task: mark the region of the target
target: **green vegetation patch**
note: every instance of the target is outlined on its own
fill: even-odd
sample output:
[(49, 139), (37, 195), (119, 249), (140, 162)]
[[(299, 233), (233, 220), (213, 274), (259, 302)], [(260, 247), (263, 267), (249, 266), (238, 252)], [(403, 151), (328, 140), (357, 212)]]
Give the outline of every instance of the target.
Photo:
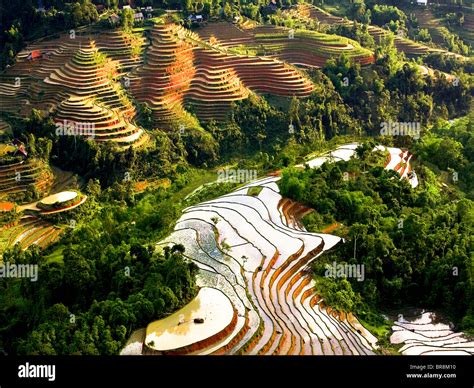
[(261, 186), (252, 186), (251, 188), (250, 186), (247, 192), (247, 195), (252, 196), (258, 196), (262, 190), (264, 188)]
[[(394, 172), (383, 169), (383, 155), (374, 158), (362, 149), (373, 148), (373, 144), (356, 149), (360, 158), (323, 165), (317, 169), (285, 169), (279, 182), (281, 194), (315, 209), (316, 213), (306, 217), (305, 221), (316, 229), (336, 219), (347, 227), (346, 242), (314, 262), (313, 268), (318, 290), (329, 305), (339, 309), (360, 312), (375, 312), (385, 308), (413, 305), (441, 309), (465, 330), (472, 331), (473, 285), (471, 238), (474, 222), (474, 205), (470, 172), (473, 162), (469, 144), (472, 140), (472, 120), (465, 118), (447, 127), (443, 125), (415, 146), (418, 155), (417, 174), (421, 183), (415, 190)], [(439, 170), (450, 168), (459, 172), (450, 183), (438, 186), (438, 175), (421, 162), (429, 158)], [(362, 279), (341, 272), (341, 276), (329, 277), (327, 269), (334, 265), (355, 265), (364, 270)], [(448, 147), (444, 152), (438, 151), (442, 144)], [(439, 153), (443, 158), (428, 157)], [(437, 138), (444, 139), (440, 144)]]

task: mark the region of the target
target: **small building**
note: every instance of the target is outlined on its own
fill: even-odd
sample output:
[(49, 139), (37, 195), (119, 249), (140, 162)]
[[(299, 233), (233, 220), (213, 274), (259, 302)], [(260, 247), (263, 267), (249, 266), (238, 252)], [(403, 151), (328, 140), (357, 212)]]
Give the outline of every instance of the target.
[(0, 212), (8, 212), (14, 209), (15, 205), (14, 203), (10, 202), (0, 202)]
[(198, 14), (199, 15), (192, 14), (188, 17), (188, 21), (189, 20), (194, 23), (202, 23), (204, 20), (202, 15)]
[(23, 158), (26, 158), (28, 154), (26, 150), (24, 145), (22, 144), (17, 147), (16, 154), (19, 155), (23, 156)]
[(38, 59), (42, 58), (42, 54), (40, 50), (34, 50), (28, 55), (27, 59), (30, 61), (34, 61)]
[(428, 4), (428, 0), (417, 0), (417, 4), (420, 5), (427, 6)]
[(111, 24), (115, 25), (119, 23), (120, 22), (120, 18), (117, 14), (113, 13), (114, 14), (110, 15), (109, 20)]
[(153, 17), (153, 7), (151, 6), (147, 6), (145, 7), (141, 7), (141, 10), (143, 14), (144, 14), (147, 19), (149, 19)]
[(142, 12), (139, 12), (134, 14), (134, 18), (135, 22), (143, 21), (144, 20), (144, 16)]
[(25, 147), (24, 143), (19, 140), (15, 138), (14, 140), (13, 138), (12, 144), (15, 148), (15, 153), (14, 151), (15, 156), (23, 156), (23, 158), (26, 158), (28, 154)]

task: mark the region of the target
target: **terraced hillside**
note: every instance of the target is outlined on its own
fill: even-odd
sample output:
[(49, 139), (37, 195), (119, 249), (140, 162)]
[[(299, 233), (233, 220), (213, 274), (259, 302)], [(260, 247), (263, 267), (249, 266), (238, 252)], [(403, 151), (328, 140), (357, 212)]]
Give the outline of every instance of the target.
[[(312, 209), (281, 197), (277, 183), (279, 177), (270, 176), (248, 184), (230, 194), (185, 209), (172, 234), (157, 245), (161, 247), (179, 243), (186, 247), (186, 256), (200, 267), (199, 284), (203, 287), (220, 290), (228, 297), (237, 315), (236, 323), (232, 319), (231, 308), (218, 329), (210, 330), (209, 336), (192, 334), (193, 340), (180, 338), (183, 348), (177, 345), (172, 349), (167, 339), (166, 351), (160, 334), (175, 332), (173, 325), (190, 324), (190, 333), (194, 333), (192, 318), (206, 314), (195, 314), (191, 317), (179, 319), (180, 315), (187, 316), (185, 311), (179, 311), (164, 322), (158, 321), (149, 325), (145, 340), (144, 353), (197, 354), (371, 354), (377, 348), (376, 340), (357, 320), (352, 314), (331, 309), (317, 293), (314, 282), (307, 271), (311, 262), (341, 242), (341, 238), (327, 234), (307, 233), (299, 220)], [(311, 159), (306, 163), (313, 168), (324, 163), (350, 159), (354, 154), (358, 144), (354, 143), (340, 147), (328, 154)], [(401, 179), (406, 177), (406, 168), (400, 169), (400, 160), (406, 160), (409, 166), (410, 156), (408, 152), (380, 146), (375, 149), (387, 151), (390, 156), (385, 167), (399, 172)]]
[(0, 229), (0, 253), (3, 252), (6, 248), (10, 248), (17, 244), (23, 251), (33, 245), (43, 248), (51, 244), (59, 239), (60, 235), (64, 232), (64, 228), (57, 227), (45, 220), (32, 216), (27, 216), (22, 218), (19, 222), (13, 225), (7, 225)]
[(99, 51), (105, 54), (109, 57), (115, 60), (120, 64), (119, 69), (119, 74), (122, 75), (127, 73), (139, 66), (143, 64), (143, 54), (146, 47), (146, 40), (141, 34), (130, 32), (126, 32), (118, 30), (98, 34), (96, 38), (96, 45)]
[[(44, 38), (30, 44), (16, 56), (16, 64), (6, 70), (6, 75), (11, 76), (24, 76), (29, 75), (36, 79), (43, 79), (56, 69), (60, 67), (74, 56), (78, 49), (88, 46), (91, 40), (94, 41), (98, 51), (117, 61), (120, 65), (118, 69), (124, 73), (141, 64), (143, 59), (143, 51), (145, 47), (146, 40), (141, 33), (127, 32), (118, 29), (110, 31), (101, 31), (97, 33), (89, 31), (76, 31), (74, 34), (66, 33), (57, 34), (56, 36)], [(32, 61), (29, 57), (32, 52), (36, 52), (41, 55)]]
[(471, 43), (471, 46), (474, 42), (474, 12), (465, 12), (465, 19), (462, 32), (461, 33), (463, 34), (467, 41)]
[(458, 26), (450, 26), (450, 29), (457, 34), (468, 44), (472, 45), (474, 42), (474, 11), (471, 4), (465, 3), (463, 7), (457, 6), (451, 2), (437, 2), (438, 8), (433, 8), (433, 6), (425, 7), (419, 7), (401, 8), (408, 14), (413, 13), (416, 17), (420, 27), (428, 29), (432, 38), (435, 43), (442, 45), (446, 43), (443, 38), (443, 34), (439, 31), (440, 27), (447, 27), (448, 23), (444, 20), (445, 16), (451, 13), (455, 13), (462, 12), (464, 19), (463, 23)]
[[(181, 244), (185, 247), (185, 255), (200, 267), (199, 284), (202, 290), (218, 290), (228, 298), (230, 305), (224, 299), (215, 305), (209, 300), (194, 301), (168, 317), (150, 324), (144, 332), (124, 349), (123, 354), (285, 354), (373, 354), (377, 347), (376, 338), (360, 324), (351, 312), (336, 311), (321, 298), (308, 270), (310, 263), (342, 241), (340, 237), (328, 234), (308, 233), (299, 220), (312, 210), (279, 195), (278, 176), (269, 176), (250, 183), (229, 194), (185, 209), (172, 234), (157, 245), (159, 250), (168, 245)], [(385, 168), (397, 171), (402, 179), (408, 179), (414, 188), (419, 181), (408, 176), (411, 153), (397, 148), (378, 146), (374, 150), (385, 151), (388, 155)], [(326, 162), (336, 162), (354, 157), (358, 143), (350, 143), (315, 158), (309, 158), (307, 163), (310, 168), (316, 168)]]
[(436, 314), (429, 312), (424, 312), (420, 316), (405, 318), (401, 315), (392, 328), (393, 332), (391, 336), (390, 341), (395, 344), (404, 344), (399, 351), (405, 355), (474, 355), (474, 341), (470, 340), (462, 333), (455, 333), (449, 325), (437, 320)]
[(11, 133), (11, 128), (10, 124), (9, 124), (3, 120), (0, 119), (0, 138), (3, 137), (8, 137)]
[(70, 124), (78, 130), (85, 138), (92, 139), (98, 142), (111, 141), (116, 143), (121, 146), (126, 147), (131, 144), (138, 145), (144, 142), (147, 137), (142, 129), (133, 124), (127, 117), (120, 114), (120, 110), (114, 109), (108, 109), (105, 105), (90, 97), (81, 97), (73, 96), (64, 101), (59, 105), (54, 119), (56, 123), (65, 126)]
[[(56, 122), (73, 128), (70, 134), (89, 127), (94, 133), (93, 138), (98, 141), (112, 141), (123, 147), (131, 145), (140, 146), (149, 139), (144, 130), (134, 125), (135, 109), (118, 80), (125, 71), (139, 65), (142, 60), (142, 52), (143, 40), (138, 39), (138, 53), (132, 57), (133, 48), (127, 46), (132, 38), (125, 39), (124, 34), (117, 32), (101, 35), (99, 45), (89, 37), (79, 37), (71, 39), (64, 36), (56, 40), (38, 42), (19, 54), (17, 63), (13, 66), (1, 77), (0, 90), (1, 110), (17, 116), (24, 117), (30, 114), (33, 107), (54, 116)], [(43, 52), (43, 57), (32, 62), (27, 59), (27, 53), (35, 51)], [(101, 51), (109, 53), (118, 60), (113, 60)]]
[(186, 109), (190, 104), (200, 120), (205, 121), (212, 119), (224, 120), (227, 116), (232, 102), (247, 98), (250, 91), (287, 96), (308, 96), (313, 88), (312, 84), (295, 69), (275, 59), (255, 57), (244, 55), (232, 55), (221, 49), (204, 42), (195, 34), (177, 25), (169, 24), (167, 25), (156, 25), (151, 32), (152, 44), (147, 51), (147, 61), (143, 66), (135, 70), (130, 76), (131, 90), (137, 100), (147, 103), (152, 110), (155, 123), (169, 128), (174, 120), (185, 124), (188, 119)]
[(57, 224), (47, 216), (67, 212), (80, 206), (87, 200), (86, 196), (74, 190), (68, 190), (49, 195), (38, 201), (23, 205), (6, 202), (3, 203), (8, 205), (6, 211), (20, 212), (20, 216), (19, 220), (10, 222), (0, 227), (0, 255), (4, 250), (12, 247), (18, 245), (20, 249), (24, 250), (34, 245), (44, 248), (58, 240), (60, 236), (66, 229), (66, 225)]
[[(400, 179), (407, 179), (413, 188), (417, 187), (419, 182), (416, 174), (413, 170), (410, 164), (413, 156), (408, 150), (403, 150), (393, 147), (380, 146), (375, 146), (374, 151), (381, 151), (387, 153), (387, 159), (384, 165), (384, 169), (396, 171), (400, 175)], [(359, 144), (357, 143), (353, 143), (341, 146), (336, 149), (319, 156), (309, 159), (305, 164), (312, 168), (316, 168), (327, 162), (347, 161), (355, 156), (355, 152)]]
[[(309, 18), (318, 20), (321, 24), (334, 25), (342, 24), (351, 25), (354, 23), (350, 20), (332, 15), (321, 9), (312, 5), (306, 4), (298, 4), (298, 11), (302, 16), (304, 18)], [(400, 51), (408, 55), (417, 56), (435, 52), (441, 52), (463, 58), (463, 57), (458, 54), (451, 53), (445, 50), (433, 48), (417, 42), (415, 42), (409, 39), (396, 36), (394, 42), (396, 48)], [(380, 39), (389, 34), (389, 32), (383, 28), (371, 25), (368, 29), (370, 35), (374, 38), (376, 42), (380, 42)]]
[[(0, 144), (0, 202), (10, 205), (0, 211), (18, 212), (14, 202), (2, 202), (11, 201), (19, 202), (30, 201), (36, 197), (41, 197), (48, 193), (52, 186), (54, 177), (48, 165), (36, 158), (17, 155), (17, 147), (12, 145)], [(62, 231), (49, 222), (32, 215), (23, 215), (19, 221), (0, 226), (0, 253), (18, 243), (21, 249), (25, 249), (34, 244), (43, 248), (57, 239)]]
[(256, 46), (263, 46), (265, 50), (269, 50), (274, 55), (280, 59), (287, 61), (293, 64), (305, 67), (322, 67), (328, 59), (339, 56), (343, 51), (356, 62), (362, 65), (367, 65), (374, 62), (374, 56), (367, 50), (362, 49), (357, 43), (346, 38), (332, 36), (311, 31), (297, 30), (290, 40), (288, 31), (281, 33), (256, 34)]
[[(10, 213), (0, 227), (0, 257), (4, 250), (17, 245), (24, 250), (33, 245), (43, 248), (56, 241), (64, 230), (64, 226), (57, 226), (50, 220), (43, 217), (47, 215), (71, 210), (84, 203), (87, 197), (72, 191), (49, 195), (55, 181), (55, 177), (50, 167), (41, 159), (32, 156), (27, 153), (23, 144), (19, 145), (7, 139), (8, 143), (0, 143), (0, 204), (0, 212)], [(24, 205), (19, 204), (32, 201), (34, 202)], [(36, 207), (38, 203), (47, 205)], [(64, 206), (57, 202), (63, 200)], [(12, 213), (19, 213), (15, 218)], [(62, 183), (56, 182), (55, 187)]]
[(442, 26), (442, 21), (435, 16), (432, 11), (429, 7), (417, 7), (412, 10), (410, 10), (416, 17), (421, 28), (427, 28), (434, 42), (439, 44), (443, 43), (442, 35), (440, 34), (438, 29)]
[[(95, 125), (95, 141), (112, 141), (124, 147), (129, 145), (140, 146), (149, 139), (145, 132), (134, 124), (135, 110), (124, 89), (129, 87), (136, 100), (149, 104), (156, 127), (168, 128), (182, 124), (195, 123), (188, 110), (194, 113), (202, 121), (215, 120), (226, 121), (232, 103), (247, 98), (251, 92), (290, 96), (306, 97), (313, 91), (313, 84), (296, 69), (278, 58), (309, 66), (320, 66), (327, 58), (345, 49), (366, 64), (372, 60), (372, 55), (342, 38), (335, 44), (332, 38), (322, 35), (297, 32), (291, 48), (286, 39), (287, 30), (270, 26), (249, 26), (255, 48), (267, 47), (262, 53), (270, 56), (255, 56), (232, 53), (218, 45), (208, 43), (192, 32), (174, 24), (157, 25), (150, 32), (150, 45), (146, 47), (144, 38), (140, 35), (116, 30), (97, 35), (84, 32), (72, 38), (65, 34), (50, 40), (44, 39), (32, 44), (18, 55), (17, 62), (0, 77), (1, 110), (20, 117), (27, 117), (33, 108), (52, 114), (57, 124), (70, 124), (80, 127)], [(31, 54), (40, 53), (38, 58), (31, 60)]]
[(242, 29), (231, 23), (212, 23), (197, 31), (201, 38), (211, 42), (215, 42), (223, 47), (231, 47), (242, 46), (246, 49), (254, 51), (261, 55), (266, 55), (283, 60), (294, 65), (305, 67), (322, 67), (329, 58), (338, 57), (343, 51), (350, 57), (363, 65), (371, 64), (374, 59), (371, 52), (362, 48), (355, 42), (347, 38), (310, 31), (302, 30), (292, 31), (288, 28), (273, 26), (255, 26), (246, 29)]
[(165, 126), (169, 125), (174, 121), (187, 122), (187, 113), (184, 107), (185, 97), (196, 102), (199, 105), (197, 115), (205, 113), (207, 104), (211, 109), (215, 107), (215, 117), (222, 118), (221, 111), (225, 114), (231, 102), (244, 98), (248, 95), (248, 90), (242, 87), (234, 73), (229, 68), (220, 71), (202, 66), (198, 68), (197, 62), (197, 54), (192, 43), (184, 39), (185, 34), (190, 34), (183, 29), (176, 26), (167, 26), (159, 25), (154, 28), (151, 34), (152, 44), (147, 51), (147, 63), (136, 71), (131, 77), (131, 91), (139, 101), (145, 102), (151, 107), (156, 124)]
[[(68, 122), (80, 127), (95, 125), (95, 141), (113, 141), (124, 147), (130, 144), (138, 146), (146, 142), (148, 135), (134, 124), (135, 110), (119, 80), (123, 80), (123, 86), (129, 87), (137, 100), (148, 104), (152, 108), (154, 122), (157, 126), (170, 127), (172, 122), (186, 124), (193, 119), (185, 109), (190, 106), (201, 120), (226, 120), (232, 102), (247, 98), (251, 91), (288, 96), (308, 96), (313, 88), (312, 84), (295, 69), (286, 64), (274, 59), (229, 54), (221, 49), (205, 43), (196, 35), (181, 27), (171, 24), (155, 26), (150, 33), (151, 45), (145, 49), (145, 39), (140, 35), (116, 30), (102, 34), (84, 33), (73, 38), (65, 34), (51, 40), (42, 40), (31, 45), (18, 55), (17, 62), (0, 77), (0, 95), (2, 111), (21, 117), (29, 116), (33, 107), (47, 113), (53, 113), (56, 122), (60, 124)], [(27, 58), (35, 51), (42, 55), (33, 61)]]
[(243, 45), (252, 44), (254, 41), (254, 35), (252, 31), (253, 27), (244, 29), (234, 24), (227, 22), (217, 22), (215, 23), (209, 23), (206, 25), (201, 27), (196, 31), (200, 38), (223, 47), (233, 47)]
[[(202, 287), (214, 288), (223, 292), (230, 300), (237, 313), (237, 321), (230, 332), (216, 341), (205, 342), (205, 346), (191, 349), (194, 354), (372, 354), (377, 345), (374, 337), (360, 325), (354, 315), (332, 310), (318, 295), (311, 278), (306, 272), (309, 263), (342, 240), (332, 235), (307, 233), (297, 220), (310, 209), (282, 198), (276, 183), (279, 177), (270, 177), (253, 182), (230, 194), (186, 209), (176, 225), (175, 230), (167, 239), (159, 243), (161, 247), (170, 244), (183, 244), (186, 248), (186, 255), (202, 269), (198, 280)], [(251, 187), (261, 187), (259, 195), (248, 195)], [(149, 329), (148, 336), (153, 334)]]
[(48, 191), (52, 184), (52, 174), (48, 166), (40, 160), (33, 158), (27, 158), (26, 160), (21, 157), (4, 157), (0, 166), (0, 200), (4, 200), (8, 198), (14, 198), (23, 196), (26, 192), (42, 194)]
[(145, 134), (143, 130), (132, 125), (128, 122), (135, 116), (135, 109), (116, 79), (118, 64), (99, 52), (94, 41), (90, 41), (86, 47), (80, 48), (73, 58), (46, 78), (44, 82), (48, 87), (43, 99), (57, 102), (57, 95), (69, 95), (68, 99), (59, 104), (57, 118), (85, 125), (98, 124), (96, 135), (99, 141), (108, 140), (114, 141), (124, 145), (135, 143)]
[[(0, 77), (0, 101), (2, 110), (16, 115), (23, 116), (28, 115), (33, 107), (47, 111), (55, 106), (50, 103), (42, 103), (42, 98), (38, 98), (44, 93), (45, 85), (43, 80), (73, 58), (77, 51), (84, 46), (87, 47), (90, 41), (90, 36), (80, 35), (74, 36), (73, 40), (69, 34), (63, 34), (58, 37), (53, 39), (42, 39), (29, 45), (17, 55), (15, 64), (7, 69)], [(33, 60), (29, 58), (34, 52), (38, 57)]]

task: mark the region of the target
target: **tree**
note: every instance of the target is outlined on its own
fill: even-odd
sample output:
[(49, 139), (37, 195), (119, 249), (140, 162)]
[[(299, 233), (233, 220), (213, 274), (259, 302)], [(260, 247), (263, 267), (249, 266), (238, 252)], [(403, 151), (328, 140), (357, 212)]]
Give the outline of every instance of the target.
[(152, 129), (153, 121), (153, 112), (147, 103), (146, 102), (144, 103), (139, 105), (140, 113), (140, 124), (147, 129), (151, 130)]
[(192, 0), (182, 0), (182, 7), (185, 12), (185, 13), (189, 14), (193, 12), (194, 10), (194, 5)]
[(123, 9), (120, 15), (120, 24), (122, 28), (126, 31), (130, 31), (133, 27), (134, 23), (134, 11), (130, 9)]
[(99, 17), (96, 9), (94, 5), (89, 0), (85, 0), (82, 2), (68, 3), (65, 10), (66, 16), (66, 23), (68, 27), (77, 27), (81, 25), (90, 24), (94, 22), (98, 21)]
[(292, 123), (295, 127), (295, 129), (299, 130), (302, 128), (300, 119), (299, 115), (299, 111), (300, 107), (299, 99), (294, 96), (293, 96), (290, 103), (288, 115), (289, 115), (290, 123)]
[(350, 18), (354, 20), (359, 22), (363, 22), (367, 24), (370, 23), (370, 11), (367, 10), (365, 5), (364, 0), (354, 0), (350, 6), (348, 11), (349, 13)]
[(340, 311), (355, 311), (361, 304), (362, 300), (360, 295), (353, 290), (350, 282), (344, 278), (318, 278), (316, 281), (316, 286), (319, 292), (323, 297), (326, 304)]
[(228, 19), (232, 18), (233, 14), (232, 8), (230, 2), (231, 1), (226, 0), (223, 9), (223, 14), (224, 18)]

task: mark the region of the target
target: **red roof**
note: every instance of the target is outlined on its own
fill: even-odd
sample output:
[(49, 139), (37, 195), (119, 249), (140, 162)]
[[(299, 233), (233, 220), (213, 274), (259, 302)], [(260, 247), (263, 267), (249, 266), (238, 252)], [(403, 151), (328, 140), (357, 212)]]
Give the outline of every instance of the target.
[(10, 202), (0, 202), (0, 212), (3, 211), (5, 212), (10, 211), (14, 208), (14, 203)]
[(19, 152), (26, 157), (27, 156), (27, 152), (24, 146), (23, 145), (19, 145), (21, 146), (18, 146), (17, 151)]
[(40, 58), (42, 55), (40, 50), (34, 50), (29, 54), (28, 58), (31, 59), (33, 59)]

